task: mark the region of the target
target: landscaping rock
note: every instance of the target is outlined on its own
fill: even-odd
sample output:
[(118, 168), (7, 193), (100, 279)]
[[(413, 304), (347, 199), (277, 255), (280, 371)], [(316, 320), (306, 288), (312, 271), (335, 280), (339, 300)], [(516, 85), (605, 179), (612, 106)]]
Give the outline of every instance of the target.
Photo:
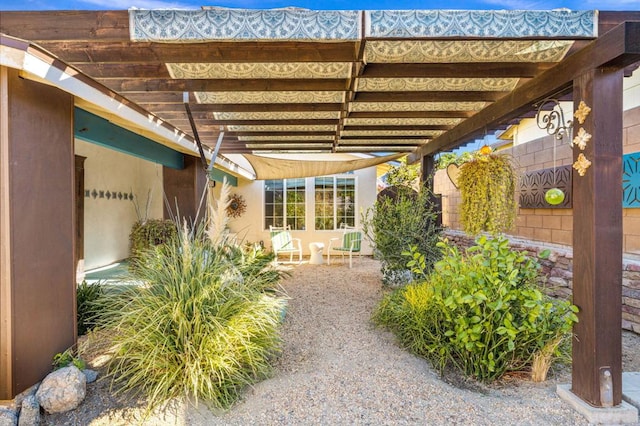
[(16, 426), (18, 423), (18, 417), (15, 411), (8, 408), (0, 407), (0, 426)]
[(87, 384), (95, 382), (98, 376), (98, 372), (94, 370), (89, 369), (85, 369), (82, 371), (85, 376)]
[(60, 413), (75, 409), (83, 400), (86, 394), (86, 376), (76, 367), (72, 365), (52, 372), (43, 380), (36, 394), (36, 397), (40, 405), (49, 413)]
[(35, 395), (30, 395), (23, 400), (19, 417), (18, 422), (18, 426), (38, 426), (40, 423), (40, 405), (36, 399)]

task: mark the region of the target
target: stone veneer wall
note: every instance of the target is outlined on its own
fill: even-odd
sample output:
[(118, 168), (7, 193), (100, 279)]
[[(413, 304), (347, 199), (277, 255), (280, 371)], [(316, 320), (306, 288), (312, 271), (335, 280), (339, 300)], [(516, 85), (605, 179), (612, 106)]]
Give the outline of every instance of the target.
[[(541, 273), (546, 277), (544, 284), (549, 294), (556, 297), (571, 298), (572, 291), (573, 251), (571, 247), (556, 244), (542, 243), (513, 237), (509, 237), (511, 247), (516, 250), (525, 251), (531, 256), (536, 256), (542, 267)], [(640, 257), (629, 255), (623, 257), (622, 317), (622, 328), (640, 334)], [(449, 241), (460, 247), (468, 247), (474, 244), (474, 238), (460, 231), (446, 229), (444, 235)], [(539, 253), (548, 248), (551, 253), (547, 259), (538, 258)]]

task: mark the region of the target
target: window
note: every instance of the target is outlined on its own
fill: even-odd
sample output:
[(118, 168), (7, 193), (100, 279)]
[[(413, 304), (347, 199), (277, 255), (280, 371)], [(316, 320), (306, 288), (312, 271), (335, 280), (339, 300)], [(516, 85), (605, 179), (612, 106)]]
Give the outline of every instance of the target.
[(331, 230), (338, 229), (342, 223), (351, 226), (355, 226), (355, 178), (325, 177), (315, 178), (315, 230)]
[(287, 179), (283, 180), (266, 180), (264, 185), (265, 205), (265, 230), (272, 226), (279, 226), (290, 225), (291, 229), (300, 230), (305, 230), (305, 179)]

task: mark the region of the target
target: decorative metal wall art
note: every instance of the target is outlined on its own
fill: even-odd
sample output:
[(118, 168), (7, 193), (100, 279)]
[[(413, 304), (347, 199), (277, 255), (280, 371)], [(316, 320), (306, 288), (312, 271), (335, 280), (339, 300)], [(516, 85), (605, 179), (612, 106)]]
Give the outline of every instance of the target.
[(623, 191), (623, 208), (640, 208), (640, 153), (634, 153), (632, 154), (627, 154), (623, 156), (623, 175), (622, 179)]
[(571, 120), (565, 120), (564, 112), (558, 99), (548, 98), (536, 105), (537, 107), (536, 122), (539, 128), (545, 130), (549, 135), (553, 135), (558, 140), (563, 140), (566, 136), (570, 141), (573, 124)]
[(91, 198), (96, 199), (100, 198), (110, 200), (133, 200), (135, 195), (131, 192), (128, 193), (120, 191), (99, 190), (95, 189), (86, 189), (84, 194), (86, 198)]
[[(568, 165), (555, 168), (555, 174), (553, 168), (544, 169), (525, 173), (521, 176), (519, 191), (519, 204), (521, 208), (572, 208), (572, 179), (571, 166)], [(545, 195), (549, 190), (555, 188), (560, 189), (565, 195), (563, 201), (556, 205), (549, 204), (545, 199)]]
[(235, 193), (229, 197), (229, 204), (227, 208), (227, 213), (230, 217), (235, 218), (242, 216), (245, 212), (247, 206), (243, 196), (239, 194)]

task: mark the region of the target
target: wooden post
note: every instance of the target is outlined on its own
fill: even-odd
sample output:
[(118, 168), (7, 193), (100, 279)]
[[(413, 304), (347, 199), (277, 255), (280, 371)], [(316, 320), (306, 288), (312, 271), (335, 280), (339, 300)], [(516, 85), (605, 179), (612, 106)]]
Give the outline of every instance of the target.
[(621, 304), (622, 270), (622, 95), (623, 70), (598, 68), (584, 73), (574, 80), (574, 109), (578, 108), (580, 101), (584, 101), (592, 110), (583, 125), (574, 119), (573, 135), (577, 135), (581, 127), (593, 136), (583, 151), (574, 146), (574, 162), (581, 153), (592, 163), (583, 177), (574, 170), (573, 181), (573, 208), (574, 212), (573, 245), (574, 250), (573, 271), (573, 301), (579, 308), (579, 321), (574, 327), (572, 378), (572, 392), (583, 400), (596, 407), (606, 406), (609, 398), (601, 392), (601, 382), (606, 370), (610, 371), (613, 386), (612, 405), (620, 405), (622, 396), (621, 369)]
[(53, 355), (76, 345), (75, 258), (74, 254), (75, 232), (73, 116), (74, 97), (56, 88), (20, 78), (18, 71), (0, 67), (0, 400), (9, 399), (41, 380), (50, 372)]
[(421, 168), (421, 175), (422, 185), (428, 188), (432, 195), (431, 200), (435, 208), (437, 214), (436, 219), (436, 225), (441, 226), (442, 224), (442, 199), (440, 194), (434, 194), (434, 179), (436, 170), (435, 167), (435, 159), (433, 155), (427, 155), (422, 157)]

